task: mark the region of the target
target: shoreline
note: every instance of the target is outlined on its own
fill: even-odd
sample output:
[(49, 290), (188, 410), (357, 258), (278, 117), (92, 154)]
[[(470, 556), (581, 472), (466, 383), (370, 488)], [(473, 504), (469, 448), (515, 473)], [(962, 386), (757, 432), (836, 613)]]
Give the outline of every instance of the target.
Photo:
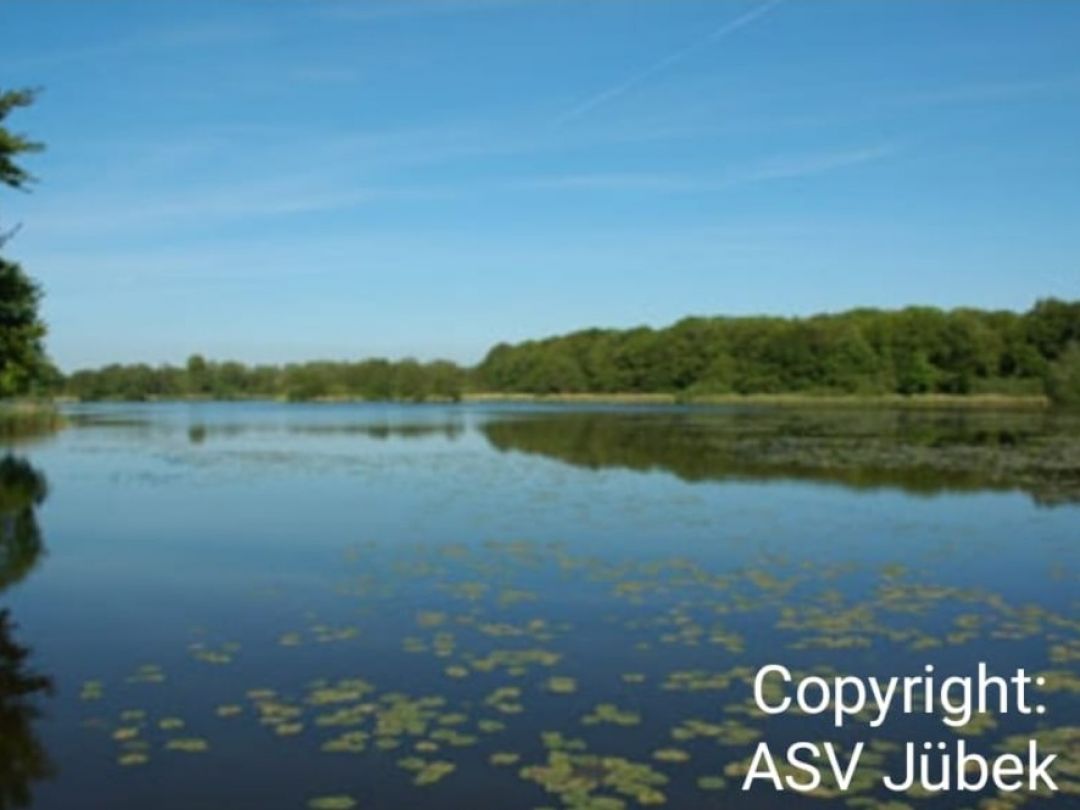
[(65, 426), (66, 420), (57, 407), (58, 403), (51, 401), (23, 400), (0, 401), (0, 440), (7, 444), (51, 435)]
[(706, 395), (685, 397), (673, 394), (643, 394), (629, 393), (597, 394), (529, 394), (478, 392), (463, 395), (462, 401), (467, 402), (566, 404), (618, 404), (720, 406), (737, 405), (791, 407), (895, 408), (900, 409), (950, 409), (1027, 410), (1049, 410), (1050, 404), (1046, 396), (986, 394), (954, 395), (944, 394), (901, 395), (897, 394), (869, 395), (753, 394)]
[(460, 399), (430, 398), (418, 402), (411, 400), (373, 400), (344, 396), (319, 397), (308, 399), (294, 399), (266, 396), (215, 399), (210, 397), (149, 398), (140, 400), (110, 399), (80, 400), (68, 397), (58, 397), (50, 403), (0, 403), (0, 417), (31, 418), (54, 412), (58, 406), (97, 403), (149, 403), (270, 402), (300, 404), (353, 404), (358, 403), (407, 404), (528, 404), (680, 406), (746, 406), (792, 408), (834, 408), (920, 410), (948, 409), (1020, 411), (1042, 411), (1051, 409), (1048, 398), (1040, 395), (971, 394), (967, 395), (935, 394), (906, 395), (890, 394), (877, 395), (739, 394), (684, 396), (668, 393), (585, 393), (543, 394), (488, 392), (463, 393)]

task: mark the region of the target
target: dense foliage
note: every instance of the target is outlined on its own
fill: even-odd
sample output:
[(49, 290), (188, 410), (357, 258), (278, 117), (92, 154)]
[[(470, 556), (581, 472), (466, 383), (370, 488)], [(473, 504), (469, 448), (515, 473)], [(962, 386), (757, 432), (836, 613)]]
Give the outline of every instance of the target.
[(1046, 382), (1046, 392), (1052, 401), (1060, 405), (1075, 409), (1080, 407), (1080, 343), (1073, 342), (1049, 367)]
[(14, 160), (21, 154), (39, 151), (43, 148), (41, 144), (30, 140), (25, 136), (11, 131), (2, 125), (5, 118), (15, 109), (28, 106), (34, 101), (35, 92), (27, 89), (0, 91), (0, 182), (14, 188), (25, 188), (34, 178)]
[(894, 311), (864, 309), (807, 318), (752, 317), (687, 318), (665, 329), (588, 330), (537, 341), (495, 346), (476, 370), (478, 384), (487, 390), (541, 393), (594, 392), (668, 392), (688, 395), (774, 393), (904, 394), (937, 393), (963, 394), (977, 392), (1040, 393), (1060, 362), (1069, 362), (1069, 345), (1080, 340), (1080, 304), (1045, 299), (1027, 313), (915, 307)]
[(63, 389), (68, 395), (87, 400), (103, 399), (200, 398), (227, 399), (266, 397), (305, 400), (328, 398), (419, 401), (460, 399), (465, 387), (466, 371), (449, 361), (420, 362), (409, 359), (393, 362), (382, 359), (371, 359), (354, 362), (313, 362), (280, 366), (250, 366), (236, 362), (209, 362), (199, 355), (193, 355), (184, 366), (110, 365), (97, 370), (77, 371), (65, 379)]
[[(43, 342), (46, 329), (38, 317), (39, 289), (35, 282), (26, 275), (18, 264), (0, 257), (0, 397), (27, 393), (39, 386), (51, 375), (52, 369), (45, 356)], [(34, 178), (15, 161), (20, 154), (41, 150), (41, 145), (9, 130), (3, 122), (12, 110), (31, 104), (35, 95), (30, 90), (0, 92), (0, 184), (23, 190)], [(0, 247), (4, 244), (12, 233), (0, 230)]]
[(355, 362), (314, 362), (281, 366), (248, 366), (234, 362), (209, 362), (196, 354), (184, 366), (115, 365), (73, 373), (63, 382), (64, 393), (81, 399), (220, 398), (270, 397), (296, 399), (345, 398), (376, 400), (457, 400), (467, 391), (538, 394), (587, 393), (668, 393), (686, 397), (731, 393), (881, 394), (966, 393), (1048, 394), (1063, 403), (1080, 401), (1080, 304), (1046, 299), (1024, 314), (963, 309), (948, 311), (922, 307), (896, 311), (860, 310), (808, 318), (688, 318), (666, 329), (590, 330), (514, 345), (498, 344), (476, 368), (466, 369), (450, 362), (372, 359)]
[(28, 392), (52, 372), (44, 352), (43, 341), (47, 329), (36, 312), (41, 293), (35, 282), (24, 273), (19, 265), (0, 257), (0, 396), (9, 396)]

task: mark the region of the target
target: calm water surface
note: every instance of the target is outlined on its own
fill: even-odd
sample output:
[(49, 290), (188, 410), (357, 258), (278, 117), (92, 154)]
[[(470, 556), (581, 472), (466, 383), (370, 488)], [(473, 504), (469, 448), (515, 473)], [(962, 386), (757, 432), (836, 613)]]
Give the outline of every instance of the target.
[[(1006, 673), (1019, 666), (1054, 673), (1044, 715), (969, 729), (968, 746), (991, 754), (1012, 735), (1047, 734), (1080, 785), (1079, 509), (1075, 502), (973, 470), (911, 468), (851, 469), (824, 455), (791, 455), (790, 437), (804, 430), (752, 411), (468, 406), (186, 404), (72, 407), (72, 425), (56, 436), (12, 448), (0, 479), (5, 542), (0, 602), (8, 612), (0, 642), (0, 808), (305, 808), (416, 808), (636, 807), (665, 800), (668, 807), (874, 806), (893, 797), (869, 784), (846, 796), (864, 803), (739, 791), (739, 767), (760, 740), (875, 741), (873, 768), (895, 772), (900, 761), (886, 741), (957, 739), (935, 716), (836, 730), (819, 718), (762, 718), (752, 709), (747, 675), (765, 662), (830, 673), (915, 674), (928, 662), (945, 672), (969, 674), (979, 659)], [(948, 421), (924, 448), (959, 436), (976, 444), (1016, 440)], [(922, 807), (975, 807), (987, 795), (910, 799)], [(736, 442), (765, 430), (772, 465)], [(854, 432), (852, 418), (828, 423)]]

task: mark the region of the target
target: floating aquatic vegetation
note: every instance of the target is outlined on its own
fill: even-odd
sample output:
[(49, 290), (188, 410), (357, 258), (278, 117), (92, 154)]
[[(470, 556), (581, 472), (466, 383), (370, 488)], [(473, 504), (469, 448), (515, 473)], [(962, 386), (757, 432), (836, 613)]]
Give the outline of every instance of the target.
[(562, 658), (562, 654), (544, 649), (523, 649), (519, 650), (495, 650), (482, 657), (469, 657), (469, 663), (472, 668), (481, 672), (489, 673), (501, 668), (505, 670), (512, 675), (522, 675), (532, 666), (552, 667), (559, 663)]
[(176, 738), (168, 741), (165, 746), (166, 750), (192, 754), (201, 753), (206, 753), (209, 749), (209, 744), (205, 739), (199, 738)]
[(525, 709), (519, 701), (522, 691), (519, 687), (508, 686), (497, 688), (483, 700), (486, 705), (504, 714), (519, 714)]
[(123, 767), (129, 767), (143, 765), (149, 763), (149, 757), (145, 752), (137, 751), (132, 751), (119, 754), (117, 760), (117, 764)]
[(733, 655), (742, 654), (745, 650), (745, 641), (741, 635), (732, 631), (723, 628), (719, 626), (715, 626), (709, 630), (708, 639), (709, 643), (721, 647)]
[(232, 642), (226, 642), (215, 648), (208, 645), (203, 642), (194, 642), (188, 646), (189, 652), (194, 659), (208, 664), (220, 666), (232, 663), (236, 655), (241, 648), (239, 644)]
[(128, 684), (148, 683), (163, 683), (166, 679), (166, 675), (160, 666), (151, 664), (139, 666), (136, 671), (125, 679)]
[(445, 703), (445, 699), (440, 697), (425, 697), (414, 699), (400, 693), (390, 693), (380, 697), (374, 708), (375, 714), (375, 722), (374, 735), (379, 738), (375, 743), (377, 747), (389, 749), (397, 746), (401, 736), (423, 737), (427, 732), (429, 727), (438, 715), (440, 709)]
[[(913, 810), (913, 806), (903, 802), (892, 800), (884, 800), (866, 796), (856, 796), (846, 801), (847, 805), (858, 810)], [(979, 806), (984, 810), (989, 810), (984, 800)]]
[(373, 704), (357, 704), (357, 705), (342, 707), (331, 712), (318, 715), (315, 719), (316, 725), (322, 727), (344, 727), (360, 725), (377, 710)]
[(329, 753), (360, 753), (366, 750), (367, 743), (370, 738), (370, 733), (360, 730), (346, 732), (323, 743), (320, 750)]
[[(593, 611), (571, 624), (561, 619), (561, 605), (551, 599), (552, 615), (522, 618), (540, 608), (510, 609), (532, 600), (519, 594), (515, 559), (456, 554), (432, 567), (406, 565), (399, 570), (432, 578), (428, 582), (377, 582), (379, 597), (393, 589), (397, 615), (390, 618), (389, 652), (379, 630), (370, 649), (320, 651), (309, 642), (359, 639), (344, 614), (313, 625), (310, 614), (293, 627), (308, 628), (276, 639), (305, 645), (289, 657), (288, 681), (248, 691), (244, 704), (224, 704), (207, 710), (221, 718), (246, 716), (229, 728), (232, 735), (260, 728), (284, 738), (303, 734), (324, 753), (348, 755), (340, 768), (397, 761), (417, 785), (436, 784), (454, 769), (451, 761), (516, 769), (530, 791), (539, 786), (557, 798), (549, 803), (577, 810), (612, 810), (637, 804), (684, 803), (685, 790), (728, 791), (747, 761), (730, 762), (724, 774), (700, 774), (694, 763), (740, 758), (748, 751), (718, 752), (718, 747), (746, 749), (762, 737), (761, 711), (749, 694), (755, 670), (743, 656), (749, 650), (758, 664), (767, 649), (796, 648), (802, 653), (790, 657), (810, 674), (840, 674), (815, 662), (829, 657), (850, 673), (888, 656), (949, 645), (1035, 639), (1028, 648), (1047, 651), (1044, 692), (1067, 701), (1080, 690), (1074, 668), (1078, 623), (1046, 609), (1012, 605), (990, 592), (917, 582), (920, 571), (861, 569), (856, 587), (838, 586), (846, 566), (802, 561), (720, 576), (696, 562), (676, 559), (610, 563), (530, 548), (529, 561), (539, 577), (555, 576), (570, 587), (593, 588), (586, 596)], [(125, 720), (105, 726), (116, 736), (117, 759), (140, 765), (161, 747), (184, 751), (154, 732), (182, 732), (181, 720), (132, 710)], [(293, 677), (306, 666), (350, 666), (369, 654), (395, 657), (374, 663), (371, 672), (402, 672), (401, 688), (413, 690), (417, 682), (445, 690), (446, 696), (382, 692), (363, 678), (315, 679), (298, 689)], [(857, 784), (843, 797), (827, 781), (814, 796), (842, 800), (855, 810), (900, 810), (901, 802), (878, 801), (861, 771), (878, 778), (884, 757), (899, 757), (895, 742), (873, 739), (866, 747)], [(609, 691), (592, 696), (588, 636), (563, 638), (564, 632), (607, 633), (613, 670), (601, 669)], [(543, 754), (507, 752), (521, 734), (566, 722), (570, 728), (542, 733)], [(435, 588), (469, 603), (449, 611), (415, 610), (407, 605), (428, 605)], [(960, 734), (980, 734), (992, 741), (993, 718), (976, 716)], [(579, 700), (556, 696), (583, 693), (584, 707), (605, 698), (579, 720), (593, 730), (575, 726)], [(382, 606), (370, 591), (361, 610), (379, 617)], [(100, 682), (86, 682), (87, 701), (105, 697)], [(782, 697), (779, 682), (765, 681), (766, 699)], [(458, 590), (455, 576), (487, 582)], [(1018, 806), (995, 796), (981, 808)], [(570, 737), (575, 727), (605, 755), (595, 753), (585, 739)], [(402, 663), (403, 652), (431, 656)], [(202, 647), (211, 656), (225, 648)], [(615, 605), (610, 588), (622, 592)], [(857, 653), (872, 646), (873, 657)], [(274, 636), (261, 642), (273, 649)], [(299, 750), (282, 742), (281, 751)], [(497, 741), (489, 736), (511, 730)]]
[(509, 588), (500, 592), (497, 599), (497, 603), (503, 607), (508, 607), (528, 602), (533, 602), (537, 601), (538, 597), (536, 593), (529, 590)]
[(992, 714), (988, 712), (975, 712), (971, 716), (967, 723), (951, 728), (954, 733), (966, 736), (975, 736), (983, 734), (997, 727), (999, 723)]
[(1080, 661), (1080, 639), (1072, 639), (1065, 642), (1054, 644), (1050, 647), (1049, 654), (1049, 658), (1052, 663), (1060, 664)]
[(486, 583), (480, 582), (463, 582), (442, 586), (448, 593), (453, 598), (474, 602), (481, 600), (489, 591), (489, 587)]
[(256, 701), (255, 707), (260, 723), (270, 727), (292, 724), (302, 715), (303, 709), (299, 706), (272, 699)]
[(337, 795), (333, 796), (328, 796), (312, 798), (307, 803), (308, 810), (352, 810), (358, 806), (358, 803), (351, 797), (343, 795)]
[(432, 644), (432, 648), (436, 657), (450, 657), (454, 652), (456, 644), (454, 635), (448, 632), (438, 632), (434, 637)]
[(1074, 694), (1080, 694), (1080, 675), (1069, 670), (1054, 669), (1040, 672), (1037, 677), (1042, 678), (1042, 684), (1038, 689), (1048, 693), (1064, 692)]
[(721, 691), (730, 688), (733, 684), (753, 677), (753, 670), (749, 667), (736, 667), (729, 670), (720, 672), (711, 672), (703, 670), (688, 670), (672, 672), (667, 675), (660, 688), (669, 691)]
[(456, 770), (456, 764), (444, 760), (428, 761), (418, 758), (412, 758), (408, 766), (403, 766), (415, 772), (413, 783), (418, 786), (425, 786), (432, 785), (440, 781)]
[(361, 700), (375, 691), (375, 686), (362, 679), (352, 678), (354, 679), (345, 679), (332, 683), (325, 681), (315, 681), (310, 686), (310, 690), (305, 700), (307, 704), (318, 707), (344, 703), (350, 703)]
[(639, 713), (632, 711), (619, 709), (616, 705), (608, 703), (596, 704), (591, 713), (582, 717), (581, 722), (586, 725), (594, 725), (606, 723), (622, 726), (632, 726), (641, 723), (641, 717)]
[(545, 748), (552, 751), (586, 751), (587, 745), (584, 740), (573, 738), (565, 738), (562, 733), (557, 732), (542, 732), (541, 737), (542, 744)]
[(545, 683), (545, 689), (554, 694), (570, 694), (577, 691), (577, 683), (574, 678), (563, 676), (554, 676), (547, 679)]
[(102, 682), (98, 680), (91, 680), (83, 683), (79, 695), (80, 700), (88, 702), (101, 700), (104, 696), (104, 686)]
[(736, 720), (726, 719), (718, 723), (711, 723), (707, 721), (696, 719), (687, 719), (672, 730), (671, 735), (677, 741), (687, 741), (699, 738), (707, 738), (715, 740), (719, 744), (729, 746), (737, 746), (746, 745), (754, 742), (762, 736), (761, 732)]
[(486, 622), (478, 625), (477, 630), (484, 635), (496, 638), (519, 637), (527, 635), (529, 631), (526, 627), (521, 627), (505, 622)]
[(140, 732), (140, 728), (133, 726), (119, 727), (113, 732), (112, 737), (115, 741), (121, 742), (133, 739), (139, 736)]
[(644, 764), (636, 763), (622, 758), (551, 750), (545, 763), (523, 767), (519, 772), (522, 778), (536, 783), (549, 793), (557, 795), (564, 806), (578, 810), (589, 808), (607, 808), (624, 806), (618, 796), (632, 798), (640, 805), (658, 805), (666, 802), (666, 796), (658, 788), (667, 784), (667, 777)]
[(441, 626), (447, 622), (447, 613), (439, 611), (419, 611), (416, 616), (416, 624), (423, 628), (432, 628)]
[(439, 728), (430, 733), (430, 739), (454, 747), (465, 747), (473, 745), (478, 741), (478, 737), (471, 735), (463, 734), (451, 728)]
[(726, 789), (727, 785), (726, 779), (721, 776), (702, 776), (697, 779), (696, 784), (699, 789), (706, 791), (720, 791)]
[(354, 626), (334, 627), (323, 624), (315, 624), (310, 629), (316, 643), (322, 644), (343, 642), (355, 640), (360, 634), (360, 629)]
[(653, 752), (652, 757), (659, 761), (669, 763), (680, 763), (689, 761), (691, 755), (684, 750), (675, 748), (663, 748)]
[(791, 607), (783, 607), (776, 626), (778, 630), (787, 630), (811, 634), (787, 645), (792, 649), (800, 650), (817, 648), (824, 649), (862, 649), (872, 646), (872, 635), (881, 632), (882, 627), (877, 621), (873, 608), (867, 604), (859, 604), (844, 608), (837, 604), (829, 604), (826, 608), (806, 604), (798, 609)]

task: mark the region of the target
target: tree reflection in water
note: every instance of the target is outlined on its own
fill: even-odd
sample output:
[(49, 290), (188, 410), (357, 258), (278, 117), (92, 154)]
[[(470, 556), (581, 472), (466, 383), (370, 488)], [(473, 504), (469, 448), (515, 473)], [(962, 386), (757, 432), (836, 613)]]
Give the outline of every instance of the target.
[(912, 494), (993, 490), (1021, 490), (1043, 505), (1080, 502), (1080, 418), (1048, 412), (981, 412), (853, 410), (718, 409), (712, 410), (536, 413), (486, 422), (480, 427), (490, 444), (498, 450), (538, 454), (589, 469), (617, 468), (666, 471), (688, 481), (733, 480), (801, 480), (839, 485), (855, 489), (896, 488)]
[[(16, 641), (14, 624), (7, 609), (0, 609), (0, 810), (29, 806), (32, 802), (32, 783), (51, 776), (52, 766), (46, 751), (34, 731), (34, 722), (41, 714), (40, 699), (52, 693), (52, 679), (31, 670), (28, 660), (31, 651)], [(0, 460), (0, 593), (26, 577), (42, 557), (44, 548), (36, 516), (36, 507), (46, 498), (47, 488), (44, 476), (23, 459), (9, 455)]]
[(43, 544), (36, 518), (36, 508), (47, 496), (47, 486), (44, 476), (23, 459), (9, 455), (0, 460), (0, 593), (26, 577), (42, 556)]

